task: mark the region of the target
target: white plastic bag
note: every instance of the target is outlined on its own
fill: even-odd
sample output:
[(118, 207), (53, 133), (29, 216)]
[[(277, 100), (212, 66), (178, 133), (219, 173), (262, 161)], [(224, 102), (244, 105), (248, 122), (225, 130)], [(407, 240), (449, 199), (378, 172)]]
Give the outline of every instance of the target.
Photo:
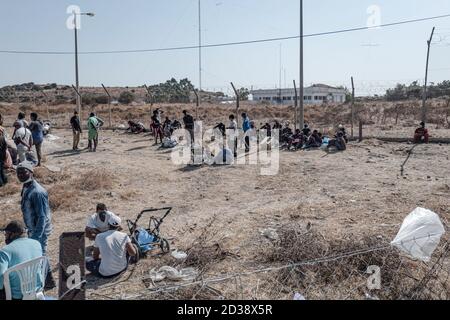
[(437, 214), (427, 209), (421, 208), (417, 208), (406, 217), (397, 235), (391, 244), (401, 250), (415, 258), (425, 262), (429, 262), (434, 251), (438, 245), (441, 237), (445, 231), (444, 227)]

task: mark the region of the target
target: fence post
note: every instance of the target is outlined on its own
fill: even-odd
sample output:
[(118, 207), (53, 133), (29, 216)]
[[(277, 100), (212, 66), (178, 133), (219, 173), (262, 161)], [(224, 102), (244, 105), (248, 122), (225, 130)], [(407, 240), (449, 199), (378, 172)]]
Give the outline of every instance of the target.
[(352, 94), (351, 111), (351, 138), (355, 137), (354, 136), (354, 118), (355, 112), (354, 107), (355, 97), (355, 93), (354, 80), (352, 76), (351, 78), (352, 90)]
[(363, 123), (361, 119), (359, 122), (359, 142), (362, 142), (363, 138)]
[(240, 106), (240, 98), (239, 94), (234, 85), (232, 81), (231, 84), (231, 85), (235, 93), (236, 97), (236, 120), (238, 128), (239, 126), (239, 116), (238, 114)]
[(108, 96), (108, 100), (109, 114), (109, 127), (111, 130), (112, 126), (112, 118), (111, 101), (111, 96), (106, 88), (103, 84), (101, 84), (104, 90)]

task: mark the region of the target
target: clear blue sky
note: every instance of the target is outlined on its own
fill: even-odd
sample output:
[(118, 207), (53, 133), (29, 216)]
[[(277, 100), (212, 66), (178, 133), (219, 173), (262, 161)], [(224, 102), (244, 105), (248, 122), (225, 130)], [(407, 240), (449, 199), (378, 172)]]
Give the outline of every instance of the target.
[[(74, 46), (73, 31), (66, 28), (67, 7), (72, 4), (80, 6), (82, 11), (96, 12), (95, 18), (83, 17), (79, 38), (79, 51), (140, 49), (192, 45), (198, 45), (198, 31), (197, 0), (82, 0), (0, 0), (0, 50), (72, 51)], [(305, 39), (305, 85), (318, 82), (349, 86), (349, 78), (354, 75), (360, 93), (378, 91), (399, 81), (423, 80), (427, 41), (433, 26), (437, 27), (437, 40), (443, 40), (432, 47), (430, 81), (439, 81), (450, 78), (450, 18), (379, 29)], [(293, 79), (298, 80), (298, 65), (299, 41), (295, 40), (228, 47), (203, 49), (203, 87), (225, 91), (229, 90), (229, 82), (234, 81), (237, 85), (258, 88), (278, 86), (280, 65), (280, 42), (282, 55), (282, 84), (291, 85)], [(299, 0), (202, 0), (202, 23), (203, 43), (208, 44), (299, 35)], [(167, 52), (80, 56), (80, 84), (84, 86), (97, 86), (101, 83), (110, 86), (131, 86), (161, 82), (171, 78), (188, 77), (198, 86), (198, 50)], [(450, 1), (446, 0), (340, 0), (304, 0), (305, 34), (354, 27), (365, 26), (368, 18), (367, 8), (374, 4), (381, 8), (381, 24), (450, 13)], [(24, 82), (74, 84), (74, 56), (49, 56), (0, 54), (0, 86)]]

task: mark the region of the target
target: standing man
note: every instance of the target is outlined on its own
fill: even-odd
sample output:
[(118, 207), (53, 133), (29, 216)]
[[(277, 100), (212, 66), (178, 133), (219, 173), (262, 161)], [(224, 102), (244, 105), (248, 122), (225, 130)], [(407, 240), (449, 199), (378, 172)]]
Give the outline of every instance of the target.
[(96, 151), (98, 144), (98, 131), (101, 126), (103, 126), (104, 122), (93, 113), (91, 113), (87, 123), (88, 129), (88, 144), (89, 152), (96, 152)]
[(31, 113), (30, 116), (31, 122), (29, 125), (29, 130), (31, 131), (33, 140), (33, 144), (35, 147), (38, 160), (38, 162), (37, 167), (41, 166), (42, 152), (42, 145), (44, 138), (43, 128), (43, 124), (39, 119), (38, 121), (38, 117), (37, 113)]
[(247, 154), (250, 150), (250, 136), (246, 133), (251, 129), (250, 120), (248, 116), (247, 113), (242, 113), (243, 125), (243, 129), (245, 136), (245, 151)]
[(235, 121), (235, 117), (232, 113), (229, 117), (229, 123), (226, 129), (230, 130), (227, 132), (231, 133), (230, 137), (228, 139), (228, 144), (229, 146), (233, 146), (233, 152), (235, 159), (237, 156), (237, 139), (238, 133), (237, 131), (238, 127), (236, 119)]
[(186, 131), (187, 130), (189, 132), (192, 145), (194, 142), (194, 118), (189, 114), (188, 114), (187, 110), (183, 110), (184, 117), (183, 118), (184, 126)]
[(30, 131), (30, 130), (23, 126), (23, 121), (16, 121), (14, 124), (15, 132), (13, 136), (13, 139), (17, 147), (18, 157), (20, 162), (26, 161), (26, 156), (27, 152), (31, 151), (31, 148), (33, 144), (32, 135)]
[[(47, 191), (36, 181), (34, 180), (33, 173), (33, 167), (31, 163), (27, 161), (19, 163), (16, 170), (19, 181), (24, 185), (21, 194), (22, 198), (21, 203), (21, 210), (23, 215), (23, 219), (27, 228), (29, 238), (36, 240), (41, 244), (42, 250), (42, 254), (46, 257), (47, 249), (47, 242), (52, 230), (51, 215)], [(55, 285), (49, 262), (48, 272), (46, 280), (46, 289), (53, 288)]]
[(70, 119), (70, 123), (72, 128), (73, 134), (73, 150), (75, 151), (79, 150), (78, 147), (79, 142), (82, 131), (79, 116), (78, 118), (78, 113), (75, 109), (73, 117)]

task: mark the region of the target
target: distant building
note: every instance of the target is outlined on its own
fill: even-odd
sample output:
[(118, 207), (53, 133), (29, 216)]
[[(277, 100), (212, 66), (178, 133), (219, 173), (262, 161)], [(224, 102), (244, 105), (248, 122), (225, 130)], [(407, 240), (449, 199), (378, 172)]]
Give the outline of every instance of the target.
[[(322, 84), (314, 84), (314, 85), (304, 88), (304, 104), (312, 104), (335, 103), (345, 103), (346, 91), (343, 89), (337, 88)], [(263, 101), (275, 104), (295, 104), (295, 91), (293, 87), (288, 89), (279, 89), (257, 90), (250, 91), (253, 97), (253, 101), (259, 102), (263, 102)], [(296, 90), (299, 94), (299, 89)]]

